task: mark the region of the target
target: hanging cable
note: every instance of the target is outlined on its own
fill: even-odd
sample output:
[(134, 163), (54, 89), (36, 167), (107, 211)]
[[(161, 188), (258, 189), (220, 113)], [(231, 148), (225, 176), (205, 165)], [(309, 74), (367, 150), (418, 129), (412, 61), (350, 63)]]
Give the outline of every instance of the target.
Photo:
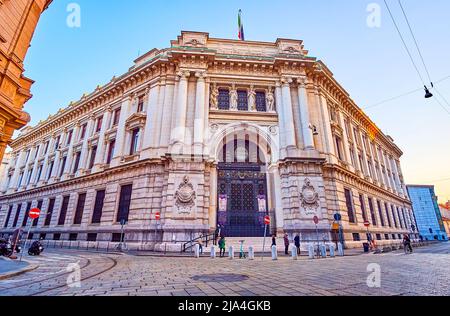
[(441, 94), (439, 90), (438, 90), (435, 86), (434, 91), (436, 91), (438, 94), (444, 101), (449, 108), (450, 110), (450, 104), (448, 100)]
[(413, 39), (419, 55), (420, 57), (426, 72), (431, 85), (432, 88), (434, 86), (430, 73), (426, 64), (422, 53), (419, 47), (419, 45), (415, 35), (412, 28), (405, 10), (402, 4), (401, 0), (398, 0), (399, 5), (402, 11), (405, 18), (407, 24), (409, 28), (411, 35)]
[(391, 18), (404, 46), (415, 69), (423, 85), (426, 86), (425, 82), (415, 62), (402, 34), (400, 30), (389, 6), (386, 0), (384, 0), (384, 2), (386, 6)]
[(441, 103), (438, 98), (434, 97), (436, 98), (434, 98), (439, 105), (440, 106), (444, 109), (445, 112), (446, 110), (447, 114), (449, 114), (450, 116), (450, 110)]

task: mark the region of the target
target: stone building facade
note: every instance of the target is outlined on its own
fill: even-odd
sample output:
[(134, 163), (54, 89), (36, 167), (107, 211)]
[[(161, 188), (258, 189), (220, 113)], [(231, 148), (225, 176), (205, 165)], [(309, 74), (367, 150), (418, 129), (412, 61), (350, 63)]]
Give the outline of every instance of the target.
[(24, 69), (23, 62), (29, 47), (35, 29), (40, 17), (43, 12), (50, 4), (53, 0), (0, 0), (0, 112), (0, 161), (8, 144), (10, 144), (12, 136), (15, 131), (25, 126), (30, 120), (29, 114), (23, 111), (23, 106), (31, 97), (30, 89), (33, 83), (33, 81), (23, 75)]
[(370, 222), (370, 232), (382, 243), (391, 242), (409, 231), (414, 220), (399, 161), (402, 152), (351, 99), (322, 62), (310, 56), (300, 40), (280, 39), (273, 43), (210, 38), (208, 33), (184, 32), (167, 49), (155, 49), (138, 58), (128, 72), (73, 103), (37, 126), (27, 129), (12, 143), (13, 153), (7, 176), (3, 181), (0, 220), (3, 233), (10, 233), (16, 228), (27, 224), (26, 213), (31, 207), (39, 207), (44, 212), (40, 219), (31, 224), (33, 235), (58, 240), (119, 241), (122, 222), (126, 222), (126, 240), (140, 248), (163, 243), (176, 245), (202, 233), (210, 233), (219, 228), (228, 237), (263, 237), (265, 215), (271, 216), (271, 232), (295, 234), (300, 233), (304, 242), (318, 238), (313, 218), (318, 217), (319, 239), (334, 240), (337, 235), (332, 229), (334, 214), (339, 213), (347, 247), (359, 246), (366, 238), (365, 220)]

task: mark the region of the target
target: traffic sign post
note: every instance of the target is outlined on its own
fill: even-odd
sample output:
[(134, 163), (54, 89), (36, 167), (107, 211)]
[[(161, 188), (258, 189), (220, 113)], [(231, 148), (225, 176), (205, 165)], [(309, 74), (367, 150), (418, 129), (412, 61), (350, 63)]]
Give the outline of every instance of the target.
[(157, 235), (158, 225), (158, 221), (160, 220), (161, 216), (160, 212), (156, 212), (155, 215), (155, 239), (154, 237), (155, 241), (155, 246), (156, 244)]
[(267, 229), (270, 224), (271, 221), (270, 216), (268, 216), (268, 215), (264, 217), (264, 221), (265, 227), (264, 233), (263, 248), (263, 254), (261, 258), (263, 261), (265, 251), (265, 247), (267, 234)]
[[(33, 220), (34, 220), (40, 217), (41, 210), (37, 208), (36, 208), (29, 210), (29, 214), (28, 217)], [(24, 246), (21, 252), (20, 259), (19, 261), (23, 260), (22, 259), (23, 254), (26, 250), (27, 245), (30, 234), (31, 229), (33, 224), (33, 221), (31, 221), (26, 237)]]

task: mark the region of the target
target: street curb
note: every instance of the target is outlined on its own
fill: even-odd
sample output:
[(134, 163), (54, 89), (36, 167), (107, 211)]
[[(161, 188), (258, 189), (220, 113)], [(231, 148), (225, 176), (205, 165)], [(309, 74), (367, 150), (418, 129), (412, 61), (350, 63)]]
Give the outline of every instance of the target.
[(0, 275), (0, 281), (3, 280), (5, 280), (13, 277), (18, 276), (31, 271), (35, 270), (40, 266), (38, 265), (31, 265), (19, 270), (7, 273), (1, 274)]

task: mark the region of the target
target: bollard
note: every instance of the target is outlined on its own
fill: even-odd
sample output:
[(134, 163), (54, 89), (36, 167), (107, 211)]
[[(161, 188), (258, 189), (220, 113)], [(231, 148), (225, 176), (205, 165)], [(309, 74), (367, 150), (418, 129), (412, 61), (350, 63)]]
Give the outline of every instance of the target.
[(211, 259), (215, 259), (216, 257), (216, 249), (214, 245), (212, 246), (211, 247), (211, 252), (210, 256), (211, 254)]
[(313, 244), (310, 244), (308, 247), (309, 259), (314, 259), (314, 250), (315, 252), (314, 248), (315, 248)]
[(272, 260), (278, 260), (277, 248), (274, 244), (274, 247), (273, 245), (271, 251), (272, 253)]
[(198, 244), (196, 244), (194, 248), (194, 254), (195, 258), (199, 258), (200, 256), (200, 248)]
[(323, 258), (327, 258), (327, 254), (326, 245), (321, 245), (320, 247), (321, 257)]
[(329, 248), (330, 253), (330, 257), (333, 258), (335, 257), (335, 245), (333, 244), (334, 245), (330, 245)]
[(234, 250), (233, 246), (230, 246), (229, 249), (229, 259), (232, 260), (234, 259)]
[(292, 246), (291, 249), (292, 259), (294, 260), (298, 260), (298, 253), (297, 248), (296, 246)]
[(254, 252), (254, 247), (252, 246), (251, 245), (248, 249), (248, 259), (250, 260), (254, 260), (255, 255)]
[(343, 257), (344, 255), (344, 251), (342, 243), (338, 243), (338, 256), (339, 256)]

